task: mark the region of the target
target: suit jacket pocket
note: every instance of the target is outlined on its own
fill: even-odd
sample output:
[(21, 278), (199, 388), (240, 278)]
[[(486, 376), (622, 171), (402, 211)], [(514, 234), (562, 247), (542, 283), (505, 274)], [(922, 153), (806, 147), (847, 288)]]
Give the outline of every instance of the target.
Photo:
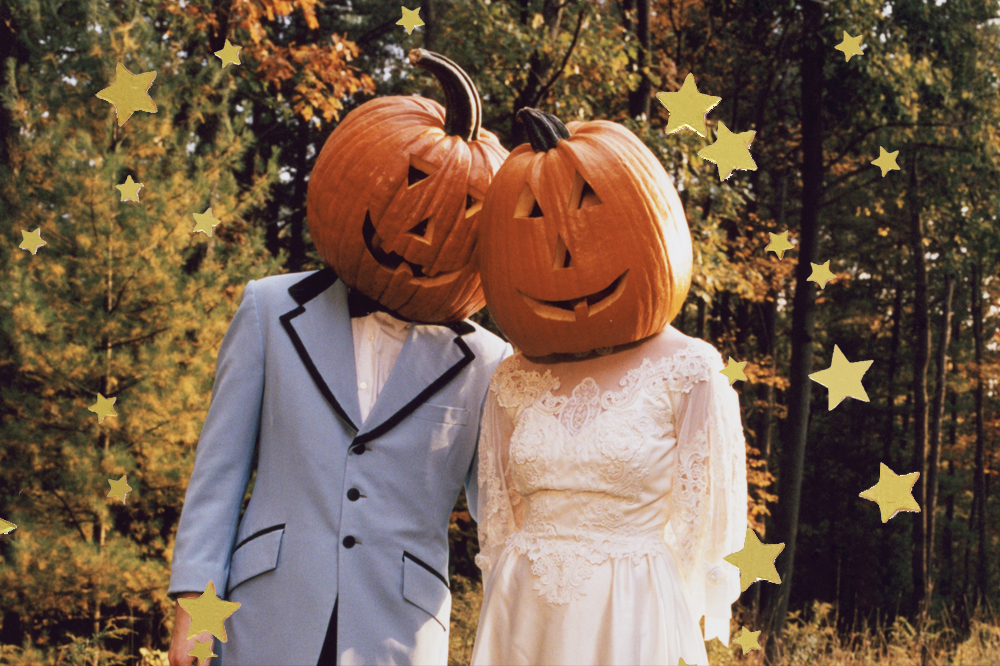
[(412, 417), (422, 420), (437, 423), (460, 425), (465, 425), (468, 421), (468, 410), (460, 407), (438, 405), (430, 403), (425, 403), (412, 412)]
[(450, 623), (451, 597), (449, 586), (446, 578), (423, 561), (409, 553), (404, 551), (403, 556), (403, 595), (404, 599), (431, 615), (440, 625), (447, 632)]
[(280, 547), (285, 525), (281, 524), (261, 530), (240, 542), (232, 554), (228, 584), (228, 591), (232, 591), (236, 587), (246, 581), (276, 568)]

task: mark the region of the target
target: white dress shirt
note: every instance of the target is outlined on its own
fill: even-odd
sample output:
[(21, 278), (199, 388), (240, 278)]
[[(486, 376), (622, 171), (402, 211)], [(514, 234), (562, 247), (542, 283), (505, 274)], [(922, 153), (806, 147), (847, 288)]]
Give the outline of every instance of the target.
[(376, 311), (368, 316), (351, 318), (355, 356), (358, 396), (362, 422), (366, 420), (405, 343), (411, 324), (400, 320), (384, 312)]

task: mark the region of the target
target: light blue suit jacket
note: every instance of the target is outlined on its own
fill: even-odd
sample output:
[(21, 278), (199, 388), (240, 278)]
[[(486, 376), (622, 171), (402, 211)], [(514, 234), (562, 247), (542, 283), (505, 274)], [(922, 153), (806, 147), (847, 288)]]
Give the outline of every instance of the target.
[[(316, 666), (336, 598), (338, 598), (338, 664), (446, 664), (450, 612), (448, 523), (463, 482), (475, 518), (478, 426), (490, 378), (499, 362), (512, 352), (509, 345), (476, 324), (413, 325), (398, 358), (367, 419), (362, 425), (357, 393), (352, 329), (347, 306), (347, 288), (328, 268), (315, 273), (277, 276), (249, 282), (219, 352), (212, 401), (200, 439), (175, 542), (169, 594), (203, 590), (210, 579), (221, 596), (243, 604), (226, 622), (227, 643), (216, 642), (217, 664), (229, 666)], [(240, 514), (254, 461), (258, 474), (244, 517)]]

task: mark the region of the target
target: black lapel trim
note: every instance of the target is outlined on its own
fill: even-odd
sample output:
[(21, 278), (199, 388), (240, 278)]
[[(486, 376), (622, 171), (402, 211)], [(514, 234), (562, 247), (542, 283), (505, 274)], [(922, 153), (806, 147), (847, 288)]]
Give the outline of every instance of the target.
[(234, 552), (247, 543), (252, 540), (265, 534), (281, 529), (285, 529), (285, 524), (283, 523), (262, 529), (247, 537), (237, 544), (233, 550)]
[(356, 432), (359, 430), (338, 402), (314, 364), (305, 347), (291, 323), (291, 320), (299, 316), (305, 312), (305, 308), (301, 304), (299, 307), (280, 316), (279, 319), (284, 327), (304, 365), (323, 396), (329, 402), (341, 419)]
[(428, 564), (407, 551), (403, 551), (403, 561), (407, 558), (431, 573), (450, 589), (450, 585), (447, 579), (441, 574)]
[(355, 438), (351, 444), (352, 449), (363, 448), (366, 443), (388, 432), (433, 395), (445, 386), (476, 358), (475, 354), (459, 336), (452, 341), (464, 352), (464, 357), (459, 360), (435, 381), (403, 407), (376, 428)]
[(315, 272), (302, 280), (289, 287), (288, 292), (299, 305), (303, 305), (317, 296), (335, 283), (338, 277), (333, 270), (327, 267)]
[(460, 321), (451, 323), (445, 325), (458, 335), (461, 336), (473, 333), (475, 332), (475, 327), (466, 321)]

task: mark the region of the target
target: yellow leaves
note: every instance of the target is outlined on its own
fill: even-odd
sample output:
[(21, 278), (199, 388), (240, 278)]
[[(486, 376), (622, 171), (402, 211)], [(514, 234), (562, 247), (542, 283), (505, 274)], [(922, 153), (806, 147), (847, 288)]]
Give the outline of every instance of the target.
[(532, 29), (538, 30), (544, 23), (544, 18), (541, 13), (536, 13), (533, 18), (531, 25)]
[(879, 227), (878, 230), (878, 235), (883, 237), (887, 236), (890, 230), (890, 228), (886, 227)]

